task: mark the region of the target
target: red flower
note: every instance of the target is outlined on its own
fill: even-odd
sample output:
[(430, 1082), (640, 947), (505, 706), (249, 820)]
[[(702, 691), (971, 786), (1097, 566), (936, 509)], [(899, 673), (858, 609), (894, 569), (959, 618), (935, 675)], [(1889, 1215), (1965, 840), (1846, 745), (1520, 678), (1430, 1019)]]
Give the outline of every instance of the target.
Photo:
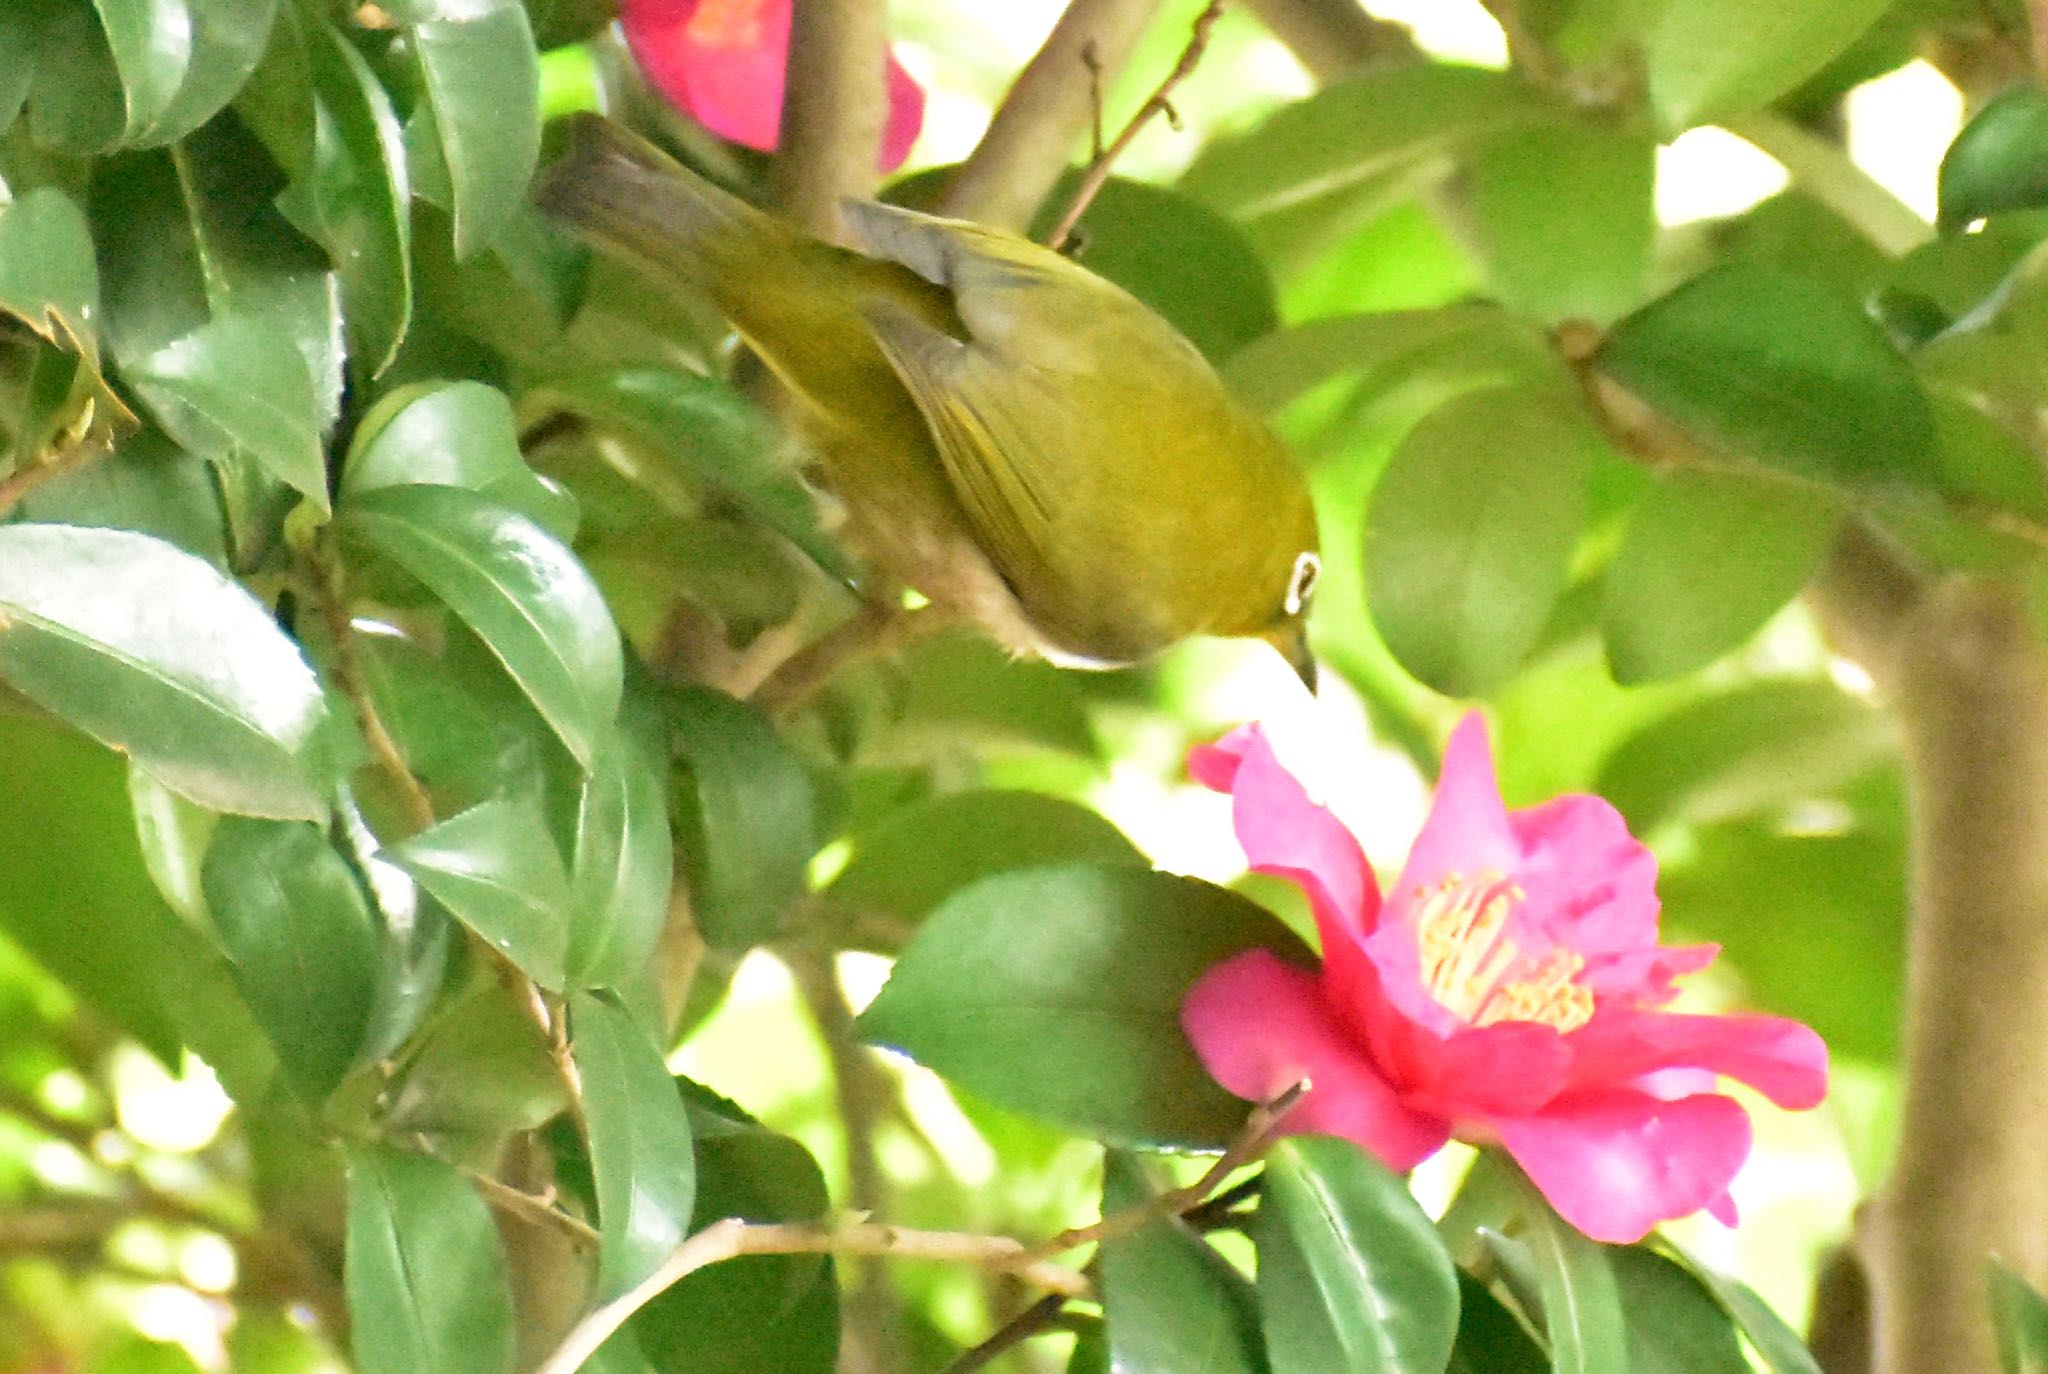
[[(629, 46), (648, 81), (672, 103), (720, 137), (767, 152), (777, 147), (793, 0), (621, 0), (621, 24)], [(887, 70), (889, 111), (878, 161), (883, 170), (893, 170), (903, 162), (921, 127), (925, 98), (922, 90), (891, 56)]]
[(1504, 1146), (1563, 1217), (1597, 1241), (1636, 1242), (1659, 1222), (1706, 1209), (1733, 1223), (1728, 1186), (1751, 1150), (1749, 1118), (1737, 1101), (1714, 1090), (1719, 1075), (1744, 1080), (1787, 1109), (1816, 1106), (1826, 1091), (1826, 1048), (1808, 1027), (1779, 1017), (1670, 1014), (1673, 978), (1708, 965), (1717, 948), (1659, 946), (1654, 859), (1605, 800), (1574, 795), (1510, 814), (1500, 800), (1482, 720), (1472, 714), (1452, 734), (1433, 807), (1385, 903), (1356, 839), (1282, 768), (1256, 725), (1192, 755), (1189, 768), (1204, 785), (1233, 794), (1235, 831), (1254, 869), (1292, 879), (1311, 897), (1324, 957), (1320, 972), (1299, 969), (1262, 950), (1233, 957), (1203, 975), (1182, 1006), (1182, 1023), (1205, 1067), (1234, 1095), (1265, 1101), (1304, 1077), (1313, 1084), (1284, 1129), (1345, 1136), (1401, 1171), (1430, 1155), (1452, 1137)]

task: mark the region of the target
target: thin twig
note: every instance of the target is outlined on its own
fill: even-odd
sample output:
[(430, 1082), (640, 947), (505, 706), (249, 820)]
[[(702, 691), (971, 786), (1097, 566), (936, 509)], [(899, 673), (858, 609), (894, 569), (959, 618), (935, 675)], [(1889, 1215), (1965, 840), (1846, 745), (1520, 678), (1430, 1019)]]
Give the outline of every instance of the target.
[(545, 1197), (538, 1197), (513, 1187), (482, 1171), (459, 1165), (458, 1169), (489, 1202), (507, 1212), (560, 1231), (582, 1248), (595, 1248), (600, 1242), (599, 1232), (587, 1223), (560, 1210)]
[(1304, 1078), (1266, 1103), (1255, 1107), (1230, 1145), (1194, 1184), (1171, 1190), (1150, 1201), (1103, 1218), (1094, 1223), (1063, 1232), (1027, 1252), (1032, 1258), (1049, 1258), (1086, 1244), (1099, 1244), (1122, 1237), (1164, 1216), (1179, 1216), (1200, 1206), (1229, 1175), (1259, 1155), (1269, 1143), (1277, 1127), (1298, 1104), (1311, 1086)]
[(863, 658), (903, 647), (953, 622), (953, 617), (933, 606), (911, 612), (882, 602), (867, 602), (846, 621), (786, 659), (750, 696), (755, 705), (772, 718), (787, 719), (809, 702), (841, 669)]
[(982, 1342), (964, 1352), (942, 1370), (942, 1374), (972, 1374), (1029, 1338), (1057, 1328), (1058, 1321), (1069, 1299), (1061, 1294), (1050, 1292), (1025, 1308)]
[(42, 484), (82, 468), (110, 453), (113, 446), (103, 435), (88, 435), (59, 449), (51, 454), (26, 463), (0, 481), (0, 518), (4, 518), (17, 504)]
[(1177, 129), (1179, 120), (1169, 98), (1174, 89), (1193, 74), (1209, 44), (1212, 32), (1224, 11), (1228, 0), (1211, 0), (1194, 22), (1190, 39), (1174, 67), (1107, 148), (1099, 148), (1059, 221), (1045, 240), (1056, 251), (1065, 251), (1080, 218), (1106, 183), (1115, 162), (1153, 118), (1162, 116)]
[(685, 1241), (658, 1270), (637, 1286), (582, 1318), (534, 1374), (571, 1374), (640, 1309), (696, 1270), (742, 1256), (814, 1254), (869, 1255), (968, 1263), (1015, 1274), (1040, 1288), (1074, 1297), (1085, 1296), (1090, 1288), (1085, 1278), (1073, 1270), (1032, 1257), (1022, 1243), (1007, 1237), (913, 1230), (866, 1222), (837, 1224), (751, 1223), (734, 1218), (716, 1222)]
[(405, 808), (408, 824), (415, 833), (433, 826), (436, 818), (430, 797), (411, 769), (376, 708), (358, 652), (344, 577), (339, 560), (334, 556), (330, 532), (321, 530), (308, 545), (306, 558), (333, 651), (333, 671), (336, 685), (350, 705), (373, 760)]

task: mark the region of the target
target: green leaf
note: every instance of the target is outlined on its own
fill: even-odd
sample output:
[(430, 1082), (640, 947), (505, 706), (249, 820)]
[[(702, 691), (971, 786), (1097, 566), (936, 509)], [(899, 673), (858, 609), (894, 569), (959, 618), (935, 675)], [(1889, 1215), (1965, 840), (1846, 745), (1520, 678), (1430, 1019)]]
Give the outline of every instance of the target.
[(1618, 1247), (1608, 1251), (1626, 1315), (1629, 1374), (1751, 1374), (1731, 1318), (1688, 1270), (1654, 1251), (1635, 1247)]
[(1459, 1327), (1459, 1293), (1455, 1269), (1433, 1224), (1398, 1177), (1346, 1139), (1304, 1135), (1283, 1141), (1268, 1154), (1260, 1205), (1251, 1233), (1258, 1250), (1258, 1291), (1267, 1351), (1281, 1370), (1328, 1370), (1335, 1374), (1441, 1374), (1449, 1360)]
[(1786, 271), (1738, 261), (1711, 269), (1617, 325), (1596, 359), (1604, 372), (1674, 423), (1711, 445), (1799, 476), (1850, 485), (1930, 482), (1934, 473), (1934, 419), (1912, 369), (1880, 326), (1834, 289)]
[(1518, 386), (1468, 393), (1449, 402), (1408, 433), (1382, 475), (1368, 506), (1365, 543), (1368, 601), (1374, 623), (1401, 664), (1425, 684), (1451, 695), (1478, 695), (1507, 679), (1535, 647), (1565, 585), (1567, 566), (1587, 520), (1587, 482), (1600, 440), (1582, 416), (1546, 390)]
[(177, 1063), (178, 1031), (170, 1009), (185, 993), (159, 981), (160, 952), (178, 933), (177, 922), (154, 888), (140, 851), (119, 756), (51, 722), (0, 708), (0, 873), (0, 931), (86, 1003), (169, 1064)]
[(814, 790), (806, 769), (767, 720), (749, 706), (707, 688), (686, 685), (668, 697), (668, 719), (683, 766), (676, 779), (676, 815), (694, 917), (708, 943), (737, 950), (773, 938), (788, 904), (804, 890), (807, 866), (817, 847)]
[(126, 369), (209, 322), (203, 271), (171, 156), (161, 150), (104, 157), (95, 166), (88, 209), (96, 231), (103, 313), (98, 324), (115, 359)]
[(541, 480), (522, 457), (511, 403), (501, 390), (475, 381), (421, 383), (397, 389), (381, 399), (364, 418), (352, 440), (341, 478), (342, 498), (386, 487), (413, 485), (446, 486), (467, 489), (522, 513), (566, 542), (574, 535), (573, 502)]
[(521, 404), (532, 413), (567, 412), (631, 441), (642, 461), (604, 455), (673, 514), (697, 515), (705, 487), (725, 495), (751, 515), (784, 536), (833, 576), (850, 581), (855, 569), (821, 528), (814, 498), (785, 460), (785, 451), (757, 407), (724, 382), (703, 375), (654, 367), (576, 372), (551, 378), (526, 393)]
[(382, 852), (382, 856), (406, 871), (458, 919), (545, 989), (558, 990), (564, 986), (570, 901), (568, 879), (537, 802), (530, 798), (490, 800), (441, 822)]
[(618, 988), (631, 985), (649, 966), (666, 923), (675, 869), (675, 848), (669, 820), (667, 736), (659, 710), (636, 692), (628, 692), (617, 729), (601, 743), (579, 798), (571, 879), (570, 974), (581, 983)]
[(153, 131), (169, 111), (187, 77), (193, 56), (193, 21), (185, 0), (93, 0), (124, 91), (126, 119), (123, 139), (134, 143)]
[(349, 1168), (345, 1277), (356, 1365), (365, 1374), (506, 1374), (514, 1365), (516, 1328), (508, 1268), (491, 1213), (454, 1168), (431, 1158), (372, 1147), (352, 1151)]
[(1622, 811), (1634, 833), (1646, 834), (1665, 822), (1706, 823), (1754, 815), (1840, 787), (1895, 756), (1894, 728), (1879, 711), (1824, 680), (1760, 681), (1694, 702), (1645, 726), (1616, 749), (1603, 767), (1596, 790)]
[(124, 436), (111, 454), (40, 484), (16, 506), (15, 516), (26, 522), (129, 530), (160, 539), (221, 569), (227, 566), (226, 534), (217, 481), (205, 461), (180, 449), (153, 429)]
[(295, 226), (326, 249), (340, 283), (350, 353), (370, 376), (379, 373), (393, 360), (411, 322), (412, 288), (409, 196), (402, 133), (388, 96), (362, 56), (328, 20), (311, 11), (297, 21), (314, 99), (314, 129), (310, 164), (278, 204)]
[(377, 991), (382, 950), (380, 928), (357, 874), (314, 825), (230, 817), (217, 826), (202, 867), (202, 890), (239, 989), (277, 1049), (281, 1065), (305, 1097), (317, 1101), (332, 1091), (355, 1063), (364, 1046)]
[(526, 9), (512, 3), (475, 17), (421, 22), (411, 29), (412, 48), (418, 67), (424, 108), (432, 111), (432, 129), (450, 182), (455, 252), (459, 260), (483, 249), (522, 202), (539, 155), (540, 133), (538, 59)]
[(1772, 1374), (1821, 1374), (1820, 1367), (1797, 1335), (1749, 1286), (1720, 1274), (1674, 1249), (1666, 1253), (1707, 1289), (1736, 1322)]
[(1534, 1196), (1523, 1214), (1528, 1224), (1523, 1236), (1534, 1264), (1555, 1374), (1630, 1374), (1629, 1349), (1625, 1319), (1615, 1272), (1607, 1248), (1581, 1235)]
[[(1250, 1284), (1177, 1218), (1163, 1217), (1128, 1235), (1103, 1244), (1100, 1255), (1102, 1297), (1112, 1368), (1123, 1374), (1265, 1374), (1267, 1364), (1260, 1343), (1256, 1309)], [(1106, 1155), (1102, 1210), (1105, 1215), (1144, 1205), (1153, 1195), (1135, 1158), (1112, 1150)]]
[(1551, 1361), (1520, 1319), (1481, 1283), (1461, 1271), (1458, 1275), (1460, 1311), (1457, 1341), (1445, 1374), (1550, 1374)]
[(2040, 1374), (2048, 1369), (2048, 1301), (2009, 1266), (1994, 1257), (1987, 1262), (1987, 1277), (1994, 1330), (2002, 1374)]
[(124, 369), (128, 379), (154, 409), (167, 432), (190, 450), (217, 455), (236, 448), (249, 454), (272, 475), (301, 493), (323, 514), (329, 510), (326, 468), (313, 380), (289, 333), (263, 316), (224, 315)]
[(2005, 211), (2048, 206), (2048, 92), (2031, 80), (2014, 85), (1984, 104), (1952, 141), (1938, 172), (1939, 225), (1945, 233), (1956, 233), (1976, 220)]
[(583, 1109), (598, 1202), (601, 1242), (596, 1296), (600, 1302), (619, 1295), (653, 1274), (689, 1233), (695, 1194), (695, 1159), (689, 1118), (658, 1048), (626, 1011), (605, 999), (579, 994), (571, 1002), (574, 1058), (583, 1087)]
[(1862, 35), (1889, 6), (1887, 0), (1668, 0), (1650, 33), (1647, 49), (1649, 97), (1662, 134), (1668, 138), (1692, 127), (1765, 106), (1815, 74)]
[(277, 13), (279, 0), (183, 0), (192, 26), (191, 63), (176, 95), (160, 115), (133, 141), (149, 144), (167, 144), (180, 140), (211, 120), (243, 87), (264, 54)]
[(1169, 1148), (1214, 1148), (1226, 1142), (1245, 1117), (1246, 1105), (1217, 1086), (1194, 1056), (1179, 1026), (1179, 1008), (1193, 982), (1221, 959), (1260, 947), (1302, 964), (1309, 958), (1297, 939), (1271, 915), (1242, 896), (1191, 879), (1143, 870), (1066, 864), (998, 874), (960, 890), (932, 913), (897, 961), (891, 979), (858, 1023), (864, 1039), (891, 1046), (991, 1102), (1112, 1143)]
[(1841, 521), (1840, 507), (1815, 493), (1777, 483), (1724, 474), (1688, 473), (1664, 477), (1630, 516), (1621, 545), (1604, 578), (1601, 617), (1609, 661), (1617, 682), (1633, 684), (1680, 676), (1704, 666), (1746, 641), (1805, 586), (1828, 548)]
[(92, 238), (85, 217), (74, 202), (54, 187), (37, 187), (10, 203), (0, 204), (0, 311), (18, 318), (51, 343), (98, 360), (94, 321), (99, 311), (99, 283)]
[(1471, 195), (1480, 255), (1499, 298), (1513, 310), (1546, 322), (1582, 317), (1605, 324), (1639, 304), (1656, 227), (1653, 200), (1656, 143), (1645, 134), (1616, 130), (1590, 120), (1553, 122), (1509, 131), (1488, 142), (1471, 167)]
[(916, 921), (956, 890), (990, 874), (1066, 861), (1149, 867), (1149, 863), (1129, 840), (1098, 812), (1058, 797), (1026, 791), (981, 790), (943, 795), (902, 809), (870, 834), (856, 837), (853, 858), (826, 891), (831, 899), (850, 911), (883, 913)]
[(515, 991), (495, 968), (473, 968), (465, 983), (441, 1003), (405, 1050), (394, 1080), (385, 1091), (382, 1124), (393, 1133), (468, 1135), (494, 1141), (509, 1132), (539, 1130), (571, 1105), (548, 1035), (534, 1020), (530, 993)]
[(342, 504), (343, 533), (402, 567), (452, 610), (489, 647), (580, 764), (588, 765), (600, 734), (616, 713), (622, 689), (623, 658), (618, 634), (598, 589), (571, 552), (529, 519), (474, 493), (453, 487), (403, 486), (362, 492)]
[(33, 141), (75, 155), (101, 154), (121, 140), (127, 119), (127, 96), (104, 30), (90, 6), (73, 1), (42, 7), (47, 18), (36, 40), (36, 69), (28, 99), (29, 131)]
[(130, 756), (173, 789), (214, 809), (281, 818), (325, 816), (327, 765), (317, 737), (325, 717), (320, 686), (297, 647), (248, 593), (205, 562), (149, 536), (116, 530), (20, 524), (0, 528), (0, 677), (47, 709)]
[[(656, 1369), (689, 1369), (692, 1374), (833, 1374), (838, 1350), (838, 1295), (832, 1262), (819, 1256), (744, 1256), (691, 1274), (642, 1310), (629, 1329)], [(696, 1142), (697, 1191), (693, 1231), (729, 1216), (767, 1222), (816, 1220), (826, 1212), (827, 1192), (816, 1162), (796, 1140), (768, 1131), (738, 1110), (688, 1081), (681, 1081)]]

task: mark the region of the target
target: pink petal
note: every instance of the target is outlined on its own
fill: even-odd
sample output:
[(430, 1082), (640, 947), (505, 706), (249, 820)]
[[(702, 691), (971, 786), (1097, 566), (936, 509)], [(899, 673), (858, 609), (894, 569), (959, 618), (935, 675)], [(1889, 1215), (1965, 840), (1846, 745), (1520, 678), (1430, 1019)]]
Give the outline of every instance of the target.
[(1539, 1114), (1492, 1123), (1499, 1139), (1562, 1218), (1594, 1240), (1627, 1244), (1641, 1240), (1656, 1224), (1719, 1204), (1750, 1150), (1750, 1122), (1740, 1105), (1725, 1096), (1702, 1094), (1668, 1102), (1640, 1093), (1623, 1090), (1584, 1092), (1556, 1102)]
[(1709, 966), (1718, 955), (1719, 945), (1702, 944), (1687, 946), (1655, 946), (1591, 957), (1576, 981), (1595, 993), (1602, 1006), (1616, 1001), (1628, 1006), (1648, 1007), (1661, 1005), (1677, 995), (1674, 980)]
[(1182, 1005), (1181, 1023), (1203, 1065), (1229, 1092), (1251, 1101), (1267, 1101), (1305, 1077), (1313, 1087), (1283, 1123), (1283, 1134), (1319, 1133), (1347, 1137), (1396, 1170), (1408, 1169), (1440, 1148), (1449, 1137), (1449, 1122), (1411, 1110), (1385, 1081), (1363, 1047), (1349, 1035), (1325, 1003), (1323, 983), (1312, 973), (1289, 966), (1266, 950), (1252, 950), (1228, 959), (1202, 975)]
[(1340, 1005), (1352, 1016), (1382, 1000), (1359, 945), (1379, 913), (1380, 899), (1377, 882), (1355, 837), (1333, 814), (1310, 799), (1302, 785), (1280, 764), (1263, 732), (1255, 725), (1239, 729), (1217, 744), (1191, 752), (1189, 772), (1208, 787), (1232, 793), (1234, 830), (1252, 870), (1294, 881), (1310, 897), (1328, 976)]
[(921, 130), (926, 104), (925, 92), (891, 54), (887, 69), (888, 109), (879, 164), (881, 171), (893, 172), (905, 161)]
[(1757, 1015), (1718, 1016), (1617, 1010), (1602, 1013), (1566, 1039), (1574, 1057), (1573, 1084), (1588, 1087), (1618, 1085), (1664, 1069), (1683, 1068), (1706, 1070), (1750, 1084), (1782, 1108), (1803, 1109), (1817, 1105), (1826, 1095), (1828, 1054), (1823, 1040), (1808, 1027), (1786, 1018)]
[(1499, 794), (1483, 717), (1472, 711), (1459, 722), (1448, 741), (1431, 809), (1407, 859), (1397, 890), (1397, 900), (1454, 873), (1472, 877), (1486, 870), (1513, 877), (1521, 855)]
[(1708, 1204), (1705, 1209), (1714, 1219), (1726, 1227), (1733, 1228), (1739, 1224), (1739, 1211), (1731, 1194), (1723, 1193), (1720, 1198)]
[(1655, 892), (1656, 862), (1649, 850), (1628, 833), (1625, 821), (1609, 803), (1598, 797), (1579, 795), (1558, 798), (1541, 806), (1513, 813), (1508, 820), (1522, 854), (1513, 876), (1528, 896), (1519, 914), (1540, 927), (1547, 942), (1566, 945), (1588, 957), (1653, 948), (1657, 945), (1659, 902)]
[(1565, 1086), (1573, 1059), (1563, 1036), (1551, 1026), (1530, 1022), (1502, 1022), (1484, 1027), (1459, 1031), (1444, 1039), (1429, 1041), (1410, 1050), (1411, 1076), (1401, 1079), (1403, 1095), (1412, 1103), (1459, 1121), (1505, 1116), (1521, 1116), (1539, 1111)]

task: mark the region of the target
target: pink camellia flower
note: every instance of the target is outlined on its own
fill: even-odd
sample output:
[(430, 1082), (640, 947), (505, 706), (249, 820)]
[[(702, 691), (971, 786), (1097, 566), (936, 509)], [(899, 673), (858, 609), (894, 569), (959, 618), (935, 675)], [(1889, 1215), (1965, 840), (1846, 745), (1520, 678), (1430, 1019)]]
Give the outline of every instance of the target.
[[(793, 0), (621, 0), (620, 15), (624, 35), (642, 71), (664, 97), (718, 136), (765, 152), (778, 145)], [(903, 162), (921, 127), (925, 93), (891, 56), (887, 69), (889, 109), (879, 159), (882, 170), (893, 170)]]
[(1267, 1101), (1305, 1077), (1312, 1085), (1281, 1129), (1346, 1136), (1398, 1171), (1415, 1165), (1452, 1138), (1503, 1146), (1565, 1219), (1596, 1241), (1636, 1242), (1658, 1223), (1704, 1209), (1733, 1224), (1729, 1185), (1751, 1149), (1745, 1108), (1714, 1089), (1720, 1075), (1744, 1081), (1787, 1109), (1815, 1106), (1826, 1093), (1826, 1047), (1808, 1027), (1780, 1017), (1672, 1014), (1673, 979), (1710, 963), (1715, 946), (1659, 946), (1654, 859), (1606, 801), (1574, 795), (1511, 814), (1501, 803), (1482, 719), (1468, 715), (1451, 736), (1434, 804), (1391, 895), (1384, 900), (1355, 837), (1282, 767), (1256, 725), (1193, 753), (1189, 768), (1201, 783), (1233, 795), (1235, 831), (1254, 870), (1292, 879), (1310, 896), (1323, 949), (1321, 971), (1302, 970), (1263, 950), (1237, 955), (1205, 973), (1184, 1002), (1181, 1021), (1203, 1064), (1229, 1092)]

